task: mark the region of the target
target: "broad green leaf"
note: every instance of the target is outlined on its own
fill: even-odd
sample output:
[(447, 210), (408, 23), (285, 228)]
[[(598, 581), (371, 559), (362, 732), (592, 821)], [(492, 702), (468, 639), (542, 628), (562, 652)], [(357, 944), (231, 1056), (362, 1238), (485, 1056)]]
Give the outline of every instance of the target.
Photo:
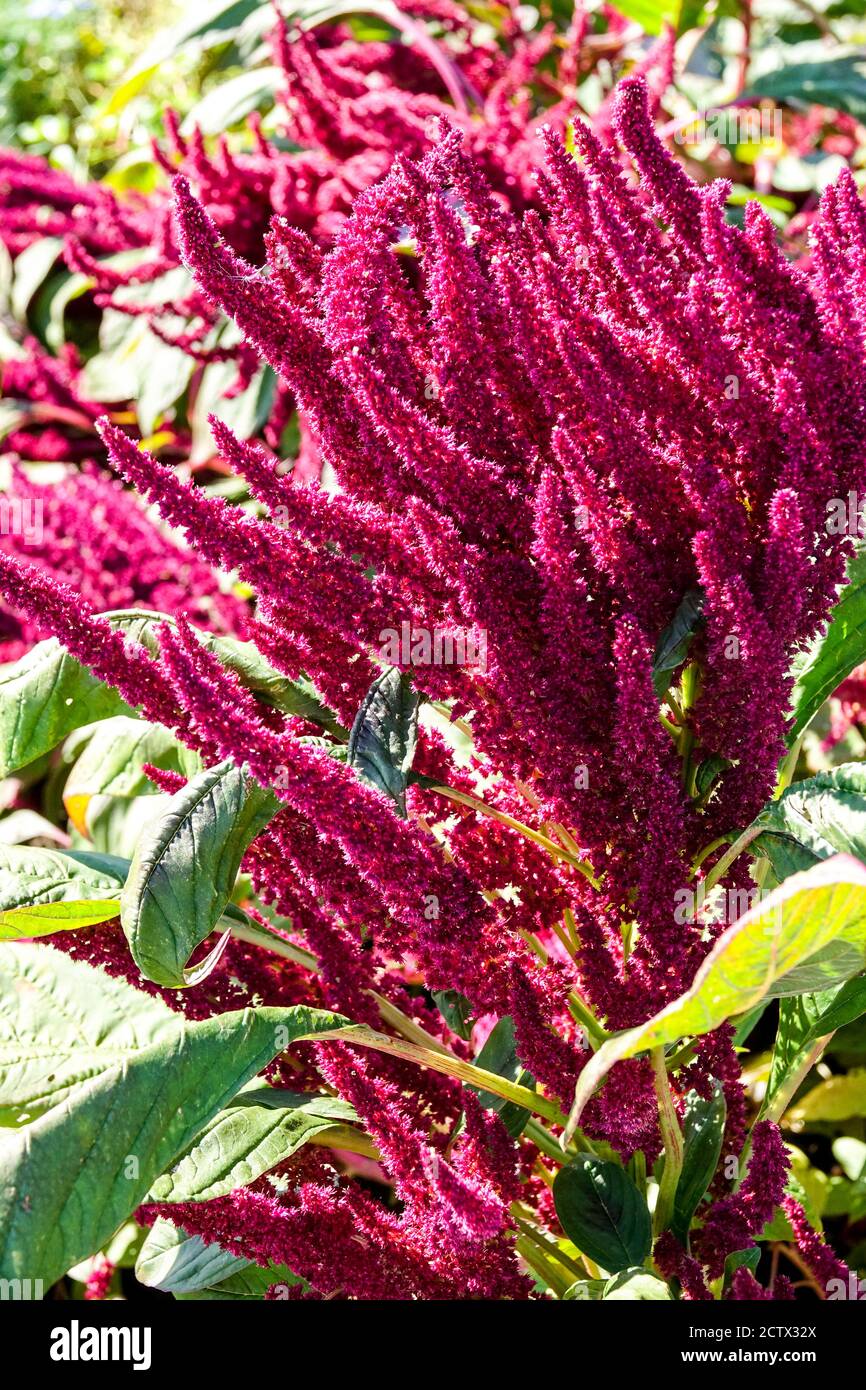
[(472, 1014), (472, 1006), (466, 997), (456, 990), (450, 989), (434, 992), (433, 997), (437, 1007), (451, 1030), (467, 1042), (471, 1036)]
[(679, 29), (682, 0), (618, 0), (617, 9), (627, 18), (638, 24), (647, 34), (659, 35), (666, 24), (670, 24), (675, 30)]
[(116, 716), (95, 724), (67, 777), (63, 793), (63, 803), (72, 823), (81, 834), (91, 836), (90, 817), (91, 805), (95, 798), (117, 798), (128, 799), (158, 796), (158, 790), (144, 771), (145, 764), (176, 772), (188, 780), (201, 771), (202, 764), (199, 756), (179, 743), (173, 734), (162, 726), (123, 716)]
[(165, 986), (183, 987), (199, 982), (217, 961), (222, 942), (202, 964), (190, 970), (186, 966), (195, 948), (211, 934), (230, 898), (241, 860), (248, 846), (279, 809), (278, 799), (229, 761), (203, 771), (169, 801), (161, 816), (147, 825), (137, 847), (121, 899), (121, 921), (134, 958), (145, 977)]
[(856, 554), (849, 562), (846, 582), (833, 609), (825, 632), (813, 641), (802, 656), (795, 660), (791, 671), (795, 681), (791, 706), (793, 717), (787, 736), (788, 745), (792, 747), (824, 702), (850, 673), (866, 659), (866, 546), (859, 545)]
[(406, 816), (405, 793), (416, 745), (420, 698), (412, 688), (409, 677), (392, 667), (383, 672), (372, 685), (360, 707), (350, 734), (348, 746), (348, 763), (362, 778), (386, 793), (395, 803), (402, 816)]
[(791, 786), (776, 800), (769, 803), (753, 823), (764, 831), (751, 845), (752, 851), (761, 853), (769, 860), (776, 878), (781, 882), (791, 874), (807, 869), (837, 853), (847, 853), (866, 862), (866, 764), (851, 761)]
[(71, 273), (64, 270), (52, 276), (39, 291), (31, 315), (36, 332), (52, 352), (58, 353), (66, 342), (65, 323), (65, 313), (69, 305), (92, 288), (95, 282), (89, 277), (79, 273)]
[(847, 855), (839, 855), (791, 878), (726, 929), (702, 964), (689, 990), (651, 1019), (606, 1041), (586, 1064), (577, 1085), (567, 1131), (572, 1132), (588, 1099), (616, 1062), (687, 1036), (700, 1036), (756, 1006), (763, 999), (826, 989), (859, 973), (866, 964), (866, 867)]
[(125, 877), (126, 861), (102, 855), (58, 851), (35, 847), (0, 844), (0, 940), (43, 936), (58, 931), (97, 924), (119, 916), (119, 899)]
[(856, 1069), (844, 1075), (833, 1076), (821, 1082), (803, 1096), (785, 1115), (783, 1122), (787, 1127), (797, 1130), (807, 1129), (814, 1123), (835, 1123), (866, 1115), (866, 1069)]
[(68, 836), (54, 824), (38, 813), (28, 808), (21, 808), (0, 819), (0, 844), (13, 845), (23, 845), (35, 839), (48, 839), (59, 845), (68, 843)]
[(860, 121), (866, 121), (866, 59), (861, 51), (816, 61), (790, 64), (774, 68), (751, 81), (749, 91), (743, 94), (744, 99), (749, 96), (769, 98), (792, 105), (796, 110), (809, 106), (825, 106), (848, 113)]
[(142, 837), (157, 818), (162, 815), (170, 803), (172, 797), (168, 793), (130, 798), (97, 795), (89, 799), (86, 814), (86, 830), (88, 842), (99, 852), (114, 852), (123, 857), (131, 859)]
[[(512, 1016), (503, 1016), (494, 1026), (475, 1060), (475, 1065), (489, 1072), (531, 1089), (535, 1086), (534, 1078), (524, 1068), (517, 1055), (514, 1022)], [(508, 1132), (515, 1138), (521, 1134), (530, 1117), (529, 1111), (515, 1104), (506, 1102), (502, 1097), (488, 1092), (476, 1091), (479, 1103), (483, 1109), (490, 1109), (498, 1112)]]
[(685, 594), (671, 622), (661, 635), (655, 650), (652, 669), (654, 689), (661, 699), (669, 688), (673, 674), (684, 662), (700, 622), (704, 594), (699, 590), (691, 590)]
[(69, 655), (55, 638), (37, 644), (19, 662), (0, 667), (0, 777), (5, 777), (54, 747), (75, 728), (129, 710), (118, 693), (98, 680)]
[(163, 1202), (201, 1201), (226, 1194), (249, 1184), (281, 1163), (316, 1135), (358, 1119), (348, 1102), (317, 1094), (298, 1094), (252, 1083), (211, 1120), (193, 1142), (153, 1185), (148, 1200)]
[(720, 1085), (716, 1083), (712, 1096), (706, 1100), (693, 1091), (687, 1096), (682, 1125), (684, 1142), (683, 1164), (674, 1199), (674, 1212), (670, 1228), (682, 1244), (686, 1245), (693, 1215), (706, 1193), (715, 1172), (720, 1157), (726, 1117), (726, 1106), (724, 1093)]
[(832, 999), (827, 999), (824, 995), (818, 996), (822, 1003), (822, 1010), (813, 1023), (811, 1031), (805, 1041), (811, 1042), (843, 1028), (861, 1018), (866, 1012), (866, 978), (861, 976), (848, 981), (832, 994)]
[(220, 134), (242, 121), (264, 102), (273, 105), (275, 94), (285, 77), (281, 67), (263, 66), (248, 70), (210, 89), (191, 109), (183, 120), (182, 133), (189, 135), (197, 127), (206, 135)]
[(836, 986), (827, 991), (797, 995), (780, 1000), (779, 1020), (767, 1085), (760, 1113), (777, 1119), (776, 1109), (784, 1107), (791, 1095), (802, 1083), (811, 1066), (810, 1051), (816, 1039), (826, 1035), (816, 1031), (816, 1026), (842, 986)]
[(200, 1236), (191, 1235), (165, 1218), (160, 1216), (149, 1230), (136, 1260), (135, 1271), (137, 1280), (145, 1286), (177, 1295), (191, 1293), (219, 1284), (222, 1280), (247, 1269), (251, 1263), (213, 1243), (205, 1243)]
[[(0, 668), (0, 779), (52, 749), (77, 728), (118, 715), (134, 715), (117, 692), (86, 671), (54, 638), (38, 644), (19, 661)], [(308, 681), (291, 681), (270, 665), (253, 644), (196, 630), (196, 637), (228, 667), (250, 691), (287, 713), (297, 714), (321, 725), (338, 737), (347, 737), (332, 714), (327, 710)], [(158, 629), (162, 623), (174, 624), (173, 618), (146, 610), (114, 610), (101, 615), (131, 643), (141, 645), (154, 654), (158, 649)]]
[(266, 1269), (252, 1263), (216, 1283), (211, 1283), (194, 1291), (176, 1293), (178, 1301), (263, 1301), (268, 1290), (274, 1288), (276, 1292), (276, 1298), (287, 1298), (290, 1286), (304, 1283), (287, 1266), (270, 1263)]
[(138, 58), (120, 85), (107, 108), (108, 112), (118, 112), (140, 90), (142, 85), (170, 59), (182, 53), (194, 54), (231, 40), (245, 20), (262, 5), (262, 0), (208, 0), (207, 4), (188, 4), (182, 17), (175, 26), (159, 33), (152, 43)]
[(216, 452), (208, 417), (213, 414), (231, 428), (235, 435), (244, 440), (258, 434), (270, 414), (276, 389), (276, 376), (272, 368), (266, 364), (255, 374), (247, 388), (237, 396), (227, 396), (227, 391), (237, 377), (237, 364), (232, 360), (224, 362), (214, 362), (204, 368), (190, 413), (192, 430), (192, 445), (189, 456), (191, 464), (209, 461)]
[(669, 1285), (658, 1277), (649, 1273), (646, 1269), (638, 1267), (634, 1269), (625, 1269), (608, 1281), (602, 1293), (602, 1301), (672, 1301), (673, 1295)]
[(13, 317), (24, 323), (30, 302), (51, 271), (63, 247), (63, 239), (56, 236), (36, 239), (17, 256), (14, 263), (14, 275), (10, 299), (10, 306)]
[(842, 1168), (849, 1180), (856, 1181), (866, 1180), (866, 1143), (850, 1136), (843, 1136), (835, 1140), (832, 1146), (833, 1155)]
[(601, 1301), (608, 1280), (600, 1279), (576, 1280), (565, 1292), (562, 1296), (562, 1301)]
[(628, 1174), (618, 1164), (581, 1153), (558, 1172), (553, 1189), (556, 1212), (563, 1230), (576, 1247), (607, 1272), (613, 1274), (642, 1264), (649, 1253), (652, 1241), (650, 1213), (643, 1198)]
[(344, 1024), (339, 1016), (303, 1007), (245, 1009), (191, 1023), (156, 1000), (93, 968), (49, 948), (33, 945), (26, 947), (0, 946), (0, 1115), (17, 1128), (0, 1129), (0, 1277), (42, 1278), (49, 1285), (78, 1261), (98, 1251), (139, 1204), (153, 1184), (243, 1086), (289, 1044)]

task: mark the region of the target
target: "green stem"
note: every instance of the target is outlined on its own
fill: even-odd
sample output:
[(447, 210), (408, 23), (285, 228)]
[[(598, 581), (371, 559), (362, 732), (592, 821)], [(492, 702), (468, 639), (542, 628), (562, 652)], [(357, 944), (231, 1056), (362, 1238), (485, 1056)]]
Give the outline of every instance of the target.
[(703, 886), (704, 894), (708, 894), (724, 876), (738, 857), (762, 832), (761, 826), (751, 825), (736, 839), (729, 849), (713, 867), (708, 874)]
[(525, 1235), (519, 1235), (515, 1243), (517, 1251), (525, 1262), (559, 1300), (560, 1300), (572, 1283), (552, 1264), (543, 1250), (539, 1249), (538, 1244)]
[(569, 995), (568, 1003), (570, 1011), (577, 1022), (581, 1023), (589, 1035), (599, 1043), (606, 1041), (611, 1035), (597, 1020), (576, 992), (572, 991)]
[(523, 1136), (535, 1144), (538, 1149), (548, 1157), (553, 1159), (562, 1165), (566, 1160), (557, 1138), (550, 1134), (537, 1120), (530, 1118), (523, 1130)]
[(556, 1103), (529, 1089), (463, 1060), (428, 1047), (423, 1047), (400, 1038), (394, 1038), (361, 1024), (349, 1024), (345, 1026), (309, 1034), (309, 1040), (322, 1041), (336, 1039), (396, 1056), (453, 1077), (482, 1091), (497, 1095), (555, 1124), (564, 1125), (565, 1119)]
[(691, 867), (691, 875), (694, 876), (701, 865), (710, 855), (730, 841), (730, 835), (722, 835), (711, 842), (700, 851), (697, 856), (693, 859)]
[(577, 1279), (586, 1279), (586, 1270), (562, 1250), (557, 1245), (522, 1218), (512, 1206), (511, 1212), (512, 1218), (518, 1228), (525, 1237), (536, 1245), (551, 1260), (559, 1263)]
[(569, 864), (580, 872), (594, 888), (598, 888), (599, 884), (588, 864), (543, 834), (513, 817), (489, 805), (481, 799), (443, 784), (435, 784), (429, 789), (458, 804), (468, 807), (505, 825), (544, 849), (548, 854)]
[(789, 1104), (807, 1075), (820, 1059), (833, 1036), (832, 1032), (822, 1038), (817, 1040), (791, 1072), (776, 1092), (771, 1103), (761, 1113), (760, 1118), (779, 1123)]
[(664, 1145), (664, 1167), (654, 1215), (654, 1226), (657, 1234), (667, 1229), (673, 1216), (675, 1195), (682, 1169), (684, 1153), (683, 1137), (669, 1087), (663, 1046), (652, 1049), (651, 1058), (654, 1075), (655, 1088), (659, 1109), (660, 1129)]
[(776, 788), (772, 799), (777, 800), (790, 785), (795, 774), (806, 730), (804, 729), (795, 741), (782, 763), (779, 772)]

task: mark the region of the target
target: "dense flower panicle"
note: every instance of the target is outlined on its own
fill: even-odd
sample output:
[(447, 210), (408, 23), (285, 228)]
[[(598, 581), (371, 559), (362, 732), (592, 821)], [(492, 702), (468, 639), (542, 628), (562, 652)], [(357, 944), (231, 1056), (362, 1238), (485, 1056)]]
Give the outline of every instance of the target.
[[(539, 115), (561, 133), (572, 110), (568, 78), (587, 33), (587, 18), (578, 7), (570, 34), (573, 49), (555, 46), (551, 25), (534, 37), (524, 36), (513, 5), (502, 9), (498, 43), (461, 6), (431, 6), (405, 0), (394, 11), (397, 40), (359, 43), (342, 24), (292, 32), (277, 10), (270, 42), (274, 63), (284, 76), (277, 98), (276, 138), (265, 137), (259, 117), (251, 116), (246, 138), (206, 140), (196, 127), (184, 134), (175, 111), (165, 113), (165, 140), (152, 144), (155, 161), (169, 178), (181, 173), (233, 249), (255, 262), (261, 261), (273, 216), (291, 233), (310, 234), (314, 246), (328, 246), (345, 225), (357, 195), (388, 173), (398, 153), (418, 158), (436, 142), (437, 123), (443, 116), (458, 123), (497, 194), (518, 209), (535, 205)], [(37, 157), (0, 150), (0, 237), (14, 256), (39, 237), (58, 236), (67, 267), (94, 282), (83, 303), (144, 318), (155, 336), (201, 364), (234, 360), (239, 371), (229, 396), (244, 390), (257, 360), (247, 344), (216, 344), (222, 318), (202, 294), (178, 289), (176, 275), (181, 256), (165, 185), (148, 194), (117, 195), (101, 183), (82, 185)], [(641, 57), (636, 68), (650, 77), (655, 109), (672, 76), (667, 37)], [(276, 446), (296, 403), (285, 386), (279, 388), (262, 432)], [(294, 470), (295, 479), (318, 475), (321, 465), (309, 422), (299, 417), (303, 448)], [(45, 430), (41, 457), (76, 458), (77, 438)], [(598, 115), (599, 129), (607, 130), (607, 102)], [(431, 19), (445, 37), (431, 38), (426, 22)], [(612, 24), (610, 54), (617, 49), (616, 26)], [(167, 292), (161, 301), (155, 287), (164, 282)]]
[(138, 196), (122, 201), (102, 183), (81, 184), (43, 158), (8, 149), (0, 149), (0, 238), (12, 255), (17, 255), (35, 241), (54, 236), (63, 237), (74, 229), (92, 255), (107, 255), (147, 245), (152, 234), (152, 212), (146, 200)]
[[(520, 1062), (549, 1096), (568, 1104), (587, 1057), (586, 1008), (613, 1030), (637, 1024), (687, 988), (714, 935), (677, 906), (699, 851), (744, 828), (771, 791), (784, 736), (790, 659), (827, 615), (851, 545), (826, 533), (827, 502), (862, 487), (866, 468), (866, 353), (850, 326), (863, 307), (866, 216), (845, 180), (825, 197), (807, 270), (786, 263), (761, 212), (748, 211), (742, 230), (724, 220), (725, 185), (698, 192), (655, 135), (645, 77), (624, 81), (607, 115), (634, 168), (585, 125), (567, 154), (558, 111), (544, 139), (547, 166), (529, 186), (511, 176), (507, 198), (460, 116), (431, 135), (426, 88), (399, 102), (359, 79), (355, 49), (304, 39), (284, 54), (295, 126), (346, 166), (380, 154), (385, 162), (325, 237), (292, 211), (267, 234), (242, 217), (228, 240), (196, 194), (207, 157), (230, 189), (240, 167), (225, 146), (213, 157), (169, 127), (184, 173), (175, 178), (175, 245), (196, 283), (188, 307), (236, 320), (250, 360), (268, 359), (336, 485), (287, 478), (277, 452), (213, 422), (215, 448), (268, 514), (229, 504), (188, 483), (106, 420), (99, 427), (114, 466), (213, 568), (240, 575), (258, 594), (247, 634), (281, 672), (309, 677), (346, 728), (383, 662), (406, 671), (440, 725), (423, 729), (406, 815), (348, 764), (337, 736), (261, 703), (195, 636), (192, 604), (161, 629), (156, 653), (135, 647), (56, 578), (0, 551), (0, 582), (13, 608), (54, 631), (76, 657), (212, 762), (228, 757), (273, 791), (283, 807), (243, 861), (257, 894), (316, 958), (315, 998), (374, 1024), (383, 1000), (442, 1037), (428, 998), (412, 1001), (412, 985), (463, 994), (474, 1018), (511, 1016)], [(398, 1215), (345, 1181), (297, 1169), (280, 1198), (258, 1189), (159, 1213), (262, 1264), (285, 1261), (320, 1297), (530, 1297), (514, 1258), (509, 1208), (527, 1151), (450, 1082), (429, 1081), (415, 1097), (402, 1067), (326, 1043), (310, 1050), (327, 1082), (357, 1108), (402, 1207)], [(783, 1198), (789, 1161), (777, 1127), (765, 1121), (753, 1127), (748, 1172), (733, 1191), (717, 1176), (688, 1251), (666, 1233), (656, 1244), (656, 1267), (691, 1299), (708, 1299), (729, 1254), (751, 1247)], [(645, 1059), (620, 1063), (585, 1111), (587, 1131), (627, 1157), (661, 1152), (653, 1074)], [(672, 1080), (677, 1096), (725, 1090), (727, 1154), (742, 1151), (747, 1119), (730, 1024), (703, 1038)], [(654, 658), (667, 627), (691, 604), (696, 616), (688, 655), (660, 678)], [(482, 636), (484, 650), (433, 659), (393, 636)], [(490, 101), (505, 123), (508, 93), (538, 60), (528, 47), (492, 79)], [(455, 105), (479, 68), (435, 70)], [(826, 1247), (798, 1226), (788, 1215), (816, 1273)], [(460, 14), (435, 0), (446, 27)]]
[[(604, 896), (640, 922), (637, 948), (624, 973), (641, 989), (646, 1007), (683, 987), (701, 955), (694, 931), (673, 920), (672, 905), (688, 857), (716, 834), (744, 823), (767, 795), (781, 744), (786, 674), (792, 651), (825, 613), (844, 565), (845, 548), (823, 531), (827, 500), (862, 473), (862, 353), (852, 395), (850, 350), (823, 318), (822, 286), (775, 255), (754, 216), (742, 232), (721, 223), (717, 196), (697, 193), (654, 136), (642, 81), (622, 83), (614, 119), (671, 234), (662, 232), (610, 153), (585, 127), (575, 133), (584, 164), (571, 162), (551, 135), (549, 176), (540, 190), (544, 216), (517, 217), (491, 198), (482, 175), (451, 133), (416, 166), (400, 161), (382, 183), (361, 198), (321, 270), (321, 315), (308, 289), (303, 304), (222, 247), (182, 183), (177, 191), (180, 244), (203, 290), (234, 317), (280, 372), (317, 428), (321, 449), (354, 501), (392, 518), (397, 542), (372, 579), (396, 627), (404, 616), (420, 628), (469, 621), (488, 632), (485, 681), (463, 669), (414, 670), (416, 685), (476, 711), (473, 729), (486, 769), (533, 784), (545, 813), (567, 825), (592, 862), (605, 865)], [(715, 756), (723, 769), (699, 814), (678, 779), (678, 756), (658, 723), (649, 670), (653, 647), (686, 591), (704, 591), (703, 625), (694, 642), (704, 672), (688, 718), (696, 739), (691, 764)], [(460, 547), (459, 557), (401, 543), (406, 507), (422, 505)], [(570, 668), (586, 673), (587, 708), (577, 720), (556, 675)], [(256, 488), (272, 505), (280, 485), (258, 459)], [(357, 629), (358, 656), (376, 649), (377, 631)], [(561, 344), (555, 374), (543, 365), (544, 340)], [(409, 234), (417, 256), (403, 265), (394, 243)], [(604, 755), (616, 727), (622, 750), (613, 768)], [(583, 229), (581, 246), (563, 228), (574, 212)], [(396, 590), (388, 582), (403, 549), (405, 566)], [(665, 786), (665, 814), (648, 815)], [(784, 362), (773, 345), (780, 334), (790, 346)]]
[(771, 1288), (763, 1288), (749, 1270), (741, 1267), (734, 1272), (728, 1297), (732, 1301), (792, 1301), (796, 1296), (791, 1282), (783, 1275), (776, 1275)]
[(709, 1208), (702, 1228), (694, 1242), (711, 1279), (721, 1276), (728, 1255), (750, 1247), (783, 1201), (790, 1160), (778, 1127), (768, 1121), (761, 1121), (754, 1125), (751, 1134), (751, 1151), (746, 1175), (734, 1194), (721, 1199)]
[[(197, 625), (224, 632), (239, 631), (246, 622), (246, 606), (221, 588), (211, 568), (152, 523), (135, 497), (90, 464), (81, 470), (71, 471), (50, 486), (39, 484), (17, 469), (6, 495), (11, 506), (20, 505), (22, 517), (31, 519), (32, 527), (18, 526), (0, 537), (0, 548), (30, 561), (77, 590), (82, 599), (95, 611), (148, 608), (171, 615), (184, 612)], [(24, 653), (46, 630), (38, 620), (23, 625), (5, 612), (0, 621), (3, 660), (12, 661)]]
[(843, 1261), (836, 1257), (828, 1245), (813, 1228), (802, 1206), (792, 1197), (788, 1195), (781, 1201), (782, 1208), (792, 1228), (797, 1248), (804, 1261), (828, 1296), (832, 1293), (837, 1298), (863, 1301), (862, 1282)]

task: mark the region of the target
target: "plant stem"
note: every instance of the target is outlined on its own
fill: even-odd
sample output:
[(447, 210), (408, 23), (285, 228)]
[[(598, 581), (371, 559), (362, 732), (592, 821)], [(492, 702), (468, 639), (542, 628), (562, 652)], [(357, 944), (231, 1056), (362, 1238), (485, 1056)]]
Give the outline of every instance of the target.
[(722, 835), (714, 840), (704, 847), (692, 861), (691, 870), (692, 877), (696, 873), (700, 866), (711, 854), (724, 845), (730, 842), (730, 835)]
[(651, 1058), (659, 1110), (660, 1128), (663, 1141), (665, 1162), (654, 1215), (654, 1226), (657, 1234), (667, 1229), (673, 1215), (675, 1195), (683, 1163), (684, 1150), (682, 1133), (669, 1087), (663, 1046), (652, 1049)]
[(519, 1235), (515, 1243), (516, 1249), (525, 1262), (555, 1295), (560, 1300), (571, 1282), (553, 1266), (544, 1252), (527, 1235)]
[(523, 1136), (535, 1144), (538, 1149), (548, 1157), (562, 1164), (566, 1161), (566, 1157), (563, 1153), (558, 1140), (552, 1135), (534, 1118), (529, 1118), (523, 1132)]
[(401, 1038), (394, 1038), (361, 1024), (348, 1024), (345, 1026), (305, 1035), (305, 1040), (322, 1041), (336, 1039), (387, 1053), (454, 1077), (480, 1090), (497, 1095), (558, 1125), (565, 1125), (565, 1119), (555, 1102), (527, 1088), (449, 1054), (412, 1043)]
[(553, 857), (566, 862), (579, 871), (590, 883), (593, 887), (599, 887), (598, 882), (589, 866), (582, 860), (544, 835), (511, 816), (489, 805), (479, 798), (442, 784), (436, 784), (429, 789), (448, 799), (496, 820), (532, 841)]
[(760, 1118), (779, 1123), (789, 1104), (807, 1075), (820, 1059), (834, 1034), (832, 1032), (822, 1038), (818, 1039), (789, 1074), (776, 1092), (770, 1105), (761, 1112)]
[(559, 1263), (577, 1279), (586, 1279), (586, 1269), (560, 1249), (558, 1245), (540, 1232), (521, 1217), (513, 1206), (511, 1210), (512, 1217), (519, 1230), (552, 1260)]
[(781, 764), (776, 787), (773, 796), (773, 800), (778, 800), (792, 782), (797, 766), (806, 730), (804, 729), (798, 737)]
[(577, 1021), (581, 1023), (587, 1032), (600, 1043), (605, 1041), (611, 1036), (597, 1020), (575, 991), (571, 991), (568, 1000), (570, 1010)]
[(709, 872), (704, 884), (704, 893), (708, 894), (711, 890), (724, 876), (738, 857), (762, 832), (759, 826), (751, 825), (736, 839), (729, 849)]

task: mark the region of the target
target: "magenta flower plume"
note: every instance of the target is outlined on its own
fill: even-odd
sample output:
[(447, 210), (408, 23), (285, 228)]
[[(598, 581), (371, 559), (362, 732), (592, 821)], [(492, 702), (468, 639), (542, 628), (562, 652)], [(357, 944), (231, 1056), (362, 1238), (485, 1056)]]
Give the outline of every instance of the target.
[[(276, 38), (292, 131), (328, 154), (311, 187), (342, 170), (330, 211), (301, 217), (300, 185), (258, 131), (252, 165), (168, 126), (181, 173), (174, 179), (172, 247), (196, 284), (179, 307), (204, 326), (227, 314), (244, 336), (239, 358), (248, 377), (263, 357), (282, 380), (266, 446), (212, 421), (216, 454), (250, 489), (252, 505), (228, 503), (142, 448), (117, 424), (98, 422), (112, 465), (199, 557), (184, 571), (154, 652), (133, 647), (94, 611), (103, 590), (73, 594), (56, 559), (40, 570), (0, 550), (0, 584), (12, 606), (212, 763), (228, 759), (273, 793), (274, 817), (243, 857), (251, 920), (272, 926), (304, 965), (273, 985), (404, 1035), (432, 1065), (443, 1048), (464, 1061), (496, 1022), (514, 1041), (513, 1067), (548, 1125), (484, 1108), (491, 1098), (339, 1043), (304, 1044), (267, 1073), (287, 1085), (326, 1086), (351, 1103), (373, 1147), (355, 1156), (394, 1199), (388, 1207), (351, 1180), (349, 1160), (293, 1155), (274, 1182), (205, 1203), (146, 1209), (260, 1264), (285, 1263), (309, 1285), (297, 1297), (522, 1298), (533, 1296), (514, 1249), (532, 1263), (521, 1198), (546, 1183), (563, 1117), (590, 1051), (604, 1035), (642, 1022), (688, 989), (718, 930), (694, 890), (772, 793), (785, 740), (792, 658), (826, 621), (853, 545), (826, 530), (827, 503), (862, 488), (866, 474), (866, 350), (862, 333), (866, 216), (849, 179), (826, 193), (814, 226), (815, 260), (804, 268), (786, 261), (760, 208), (729, 224), (725, 183), (698, 189), (653, 131), (655, 65), (622, 83), (597, 130), (579, 123), (567, 145), (559, 108), (532, 150), (545, 165), (526, 183), (496, 147), (529, 153), (510, 125), (547, 37), (483, 80), (481, 59), (442, 62), (405, 100), (363, 81), (356, 45), (305, 38), (290, 46), (282, 28)], [(710, 1301), (731, 1255), (753, 1247), (781, 1205), (818, 1282), (841, 1276), (835, 1259), (785, 1195), (790, 1158), (775, 1123), (749, 1120), (730, 1022), (671, 1060), (672, 1104), (725, 1094), (724, 1153), (740, 1155), (746, 1171), (733, 1187), (725, 1167), (711, 1176), (688, 1243), (662, 1230), (651, 1255), (656, 1269), (688, 1300)], [(656, 1067), (641, 1056), (618, 1064), (586, 1107), (583, 1141), (598, 1161), (656, 1161), (665, 1146)], [(199, 639), (192, 621), (232, 628), (236, 610), (215, 597), (234, 576), (250, 587), (256, 606), (243, 630), (273, 667), (329, 703), (290, 717), (260, 698)], [(535, 1257), (563, 1289), (576, 1276), (545, 1187), (537, 1201), (552, 1238), (535, 1231)], [(457, 110), (472, 90), (498, 134), (485, 144), (461, 111), (433, 137), (426, 120), (443, 105), (442, 86)], [(306, 459), (287, 473), (276, 445), (291, 409), (303, 424)], [(247, 186), (259, 172), (257, 212), (233, 221), (221, 196)], [(729, 1287), (732, 1299), (767, 1296), (742, 1270)], [(105, 508), (120, 517), (131, 500), (113, 485)], [(719, 883), (722, 890), (748, 883), (740, 862)], [(395, 705), (380, 711), (384, 668)], [(169, 551), (154, 542), (154, 583)], [(653, 60), (669, 71), (670, 35)], [(443, 26), (464, 22), (436, 0)], [(278, 196), (282, 218), (265, 227)]]

